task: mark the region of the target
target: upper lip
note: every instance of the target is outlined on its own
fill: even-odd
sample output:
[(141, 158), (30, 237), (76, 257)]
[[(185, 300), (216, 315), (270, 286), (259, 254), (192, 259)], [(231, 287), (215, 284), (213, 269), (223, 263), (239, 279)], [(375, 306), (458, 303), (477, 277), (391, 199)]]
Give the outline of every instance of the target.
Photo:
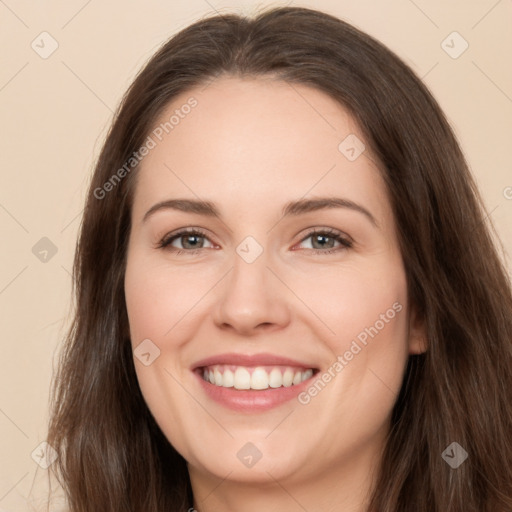
[(195, 369), (210, 366), (224, 364), (229, 365), (253, 367), (260, 366), (285, 366), (317, 369), (309, 363), (308, 363), (268, 353), (261, 353), (252, 355), (231, 353), (226, 353), (209, 357), (193, 364), (192, 368)]

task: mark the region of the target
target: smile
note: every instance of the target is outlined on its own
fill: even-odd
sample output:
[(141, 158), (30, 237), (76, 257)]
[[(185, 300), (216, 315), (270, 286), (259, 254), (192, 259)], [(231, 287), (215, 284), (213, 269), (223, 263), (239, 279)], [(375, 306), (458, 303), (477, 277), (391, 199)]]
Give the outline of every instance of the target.
[(313, 368), (301, 368), (285, 366), (264, 366), (250, 367), (230, 365), (214, 365), (201, 368), (199, 370), (204, 380), (218, 387), (231, 388), (238, 390), (265, 390), (272, 388), (289, 387), (300, 384), (313, 376), (314, 372)]
[(318, 366), (312, 364), (308, 357), (298, 361), (281, 355), (266, 353), (251, 354), (223, 353), (203, 359), (192, 364), (191, 369), (196, 378), (200, 388), (205, 396), (224, 407), (238, 412), (251, 413), (259, 413), (270, 410), (295, 399), (299, 393), (307, 388), (320, 370)]

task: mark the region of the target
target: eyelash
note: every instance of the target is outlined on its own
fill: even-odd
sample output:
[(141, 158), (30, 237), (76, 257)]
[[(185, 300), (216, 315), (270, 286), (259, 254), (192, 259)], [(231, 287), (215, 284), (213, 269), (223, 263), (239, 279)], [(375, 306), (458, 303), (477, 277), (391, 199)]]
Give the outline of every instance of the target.
[[(300, 242), (301, 243), (310, 237), (316, 235), (326, 235), (331, 238), (340, 243), (341, 247), (326, 250), (316, 249), (307, 249), (315, 254), (330, 254), (353, 247), (352, 241), (345, 237), (338, 231), (331, 228), (324, 228), (310, 231)], [(169, 248), (170, 244), (175, 240), (185, 235), (200, 235), (201, 237), (208, 238), (207, 234), (199, 228), (188, 228), (171, 235), (172, 236), (167, 235), (157, 244), (157, 248), (169, 250), (177, 255), (185, 253), (191, 255), (193, 255), (206, 248), (204, 248), (185, 250), (173, 248)]]

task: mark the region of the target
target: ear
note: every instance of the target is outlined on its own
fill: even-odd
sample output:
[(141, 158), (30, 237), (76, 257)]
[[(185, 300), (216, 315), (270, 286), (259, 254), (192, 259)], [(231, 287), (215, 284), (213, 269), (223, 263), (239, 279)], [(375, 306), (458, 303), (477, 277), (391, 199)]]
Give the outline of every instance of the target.
[(424, 318), (418, 311), (417, 307), (413, 304), (411, 304), (409, 319), (408, 339), (409, 353), (416, 355), (421, 354), (427, 351), (428, 347)]

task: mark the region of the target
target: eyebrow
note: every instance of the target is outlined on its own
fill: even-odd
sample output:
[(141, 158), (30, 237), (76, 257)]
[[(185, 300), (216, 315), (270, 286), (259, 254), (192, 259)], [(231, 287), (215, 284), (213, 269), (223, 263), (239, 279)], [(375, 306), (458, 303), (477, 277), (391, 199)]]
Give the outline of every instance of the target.
[[(370, 211), (361, 205), (349, 199), (336, 197), (321, 197), (313, 199), (303, 199), (291, 201), (284, 206), (282, 210), (282, 216), (296, 216), (324, 209), (337, 208), (347, 208), (358, 212), (364, 215), (376, 228), (380, 227), (375, 218)], [(188, 199), (169, 199), (158, 203), (152, 206), (145, 214), (142, 220), (144, 222), (157, 211), (169, 209), (185, 212), (198, 214), (203, 216), (221, 218), (221, 214), (215, 204), (209, 201)]]

